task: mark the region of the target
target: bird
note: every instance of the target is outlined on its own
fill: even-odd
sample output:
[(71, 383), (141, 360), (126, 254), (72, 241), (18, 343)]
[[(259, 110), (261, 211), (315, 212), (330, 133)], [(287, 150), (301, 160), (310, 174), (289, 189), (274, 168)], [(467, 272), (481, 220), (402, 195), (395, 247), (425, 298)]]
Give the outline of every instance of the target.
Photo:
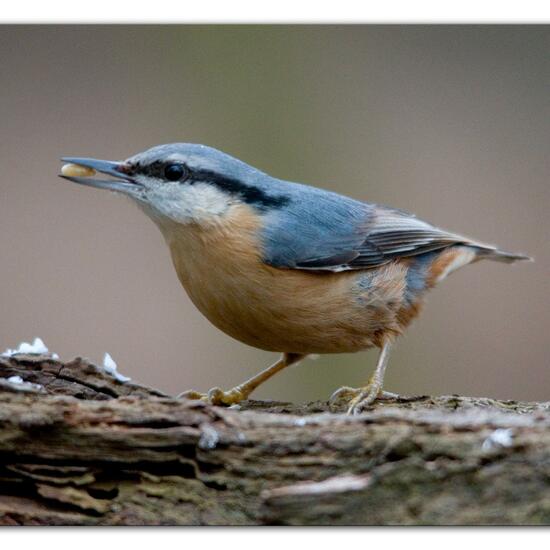
[(331, 402), (345, 401), (348, 414), (359, 414), (380, 399), (394, 395), (382, 389), (391, 347), (421, 310), (426, 293), (450, 273), (466, 265), (485, 259), (507, 263), (532, 259), (523, 254), (512, 253), (436, 227), (403, 210), (353, 199), (336, 192), (275, 178), (213, 147), (189, 143), (172, 143), (153, 147), (119, 162), (80, 157), (64, 157), (60, 176), (77, 184), (108, 190), (128, 196), (159, 228), (167, 244), (179, 280), (195, 306), (217, 328), (246, 345), (281, 354), (280, 359), (266, 369), (226, 392), (216, 386), (206, 393), (190, 390), (181, 393), (181, 397), (204, 400), (216, 405), (233, 406), (248, 398), (254, 389), (280, 371), (314, 354), (354, 353), (377, 347), (379, 353), (373, 375), (362, 388), (342, 387), (332, 395)]

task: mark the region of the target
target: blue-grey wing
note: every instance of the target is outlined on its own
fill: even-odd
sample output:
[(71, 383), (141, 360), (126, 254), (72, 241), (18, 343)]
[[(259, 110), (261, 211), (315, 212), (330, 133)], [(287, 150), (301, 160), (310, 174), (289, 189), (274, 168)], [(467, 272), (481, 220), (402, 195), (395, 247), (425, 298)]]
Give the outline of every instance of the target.
[(395, 258), (413, 256), (461, 243), (476, 244), (464, 237), (452, 234), (431, 225), (406, 212), (382, 206), (363, 203), (337, 195), (324, 192), (283, 210), (270, 216), (264, 229), (265, 263), (278, 267), (308, 270), (340, 271), (371, 268), (385, 264)]

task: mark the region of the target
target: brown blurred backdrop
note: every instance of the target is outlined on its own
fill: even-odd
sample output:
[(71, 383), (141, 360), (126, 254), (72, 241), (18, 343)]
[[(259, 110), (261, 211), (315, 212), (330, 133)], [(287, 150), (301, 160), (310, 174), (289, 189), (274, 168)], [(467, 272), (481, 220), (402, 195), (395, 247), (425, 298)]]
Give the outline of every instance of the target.
[[(550, 192), (549, 187), (550, 27), (531, 26), (0, 26), (0, 217), (1, 299), (0, 350), (39, 336), (64, 359), (81, 354), (100, 362), (105, 351), (111, 352), (123, 374), (170, 392), (232, 386), (268, 365), (275, 356), (239, 344), (215, 329), (196, 311), (178, 283), (160, 232), (126, 199), (57, 179), (60, 155), (121, 159), (158, 143), (184, 141), (210, 144), (281, 178), (322, 186), (365, 200), (403, 208), (445, 228), (536, 257), (536, 263), (508, 266), (486, 262), (462, 270), (433, 291), (423, 314), (396, 347), (387, 376), (387, 389), (404, 393), (457, 393), (529, 400), (550, 400), (550, 372), (548, 364)], [(374, 365), (376, 352), (319, 358), (282, 373), (259, 390), (256, 396), (301, 401), (328, 397), (338, 386), (364, 383)]]

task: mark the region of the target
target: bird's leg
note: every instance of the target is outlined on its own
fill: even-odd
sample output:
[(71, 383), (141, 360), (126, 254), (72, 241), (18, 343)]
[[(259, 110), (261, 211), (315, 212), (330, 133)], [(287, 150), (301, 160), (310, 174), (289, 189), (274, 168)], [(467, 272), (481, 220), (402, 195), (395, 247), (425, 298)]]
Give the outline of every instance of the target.
[(269, 367), (241, 384), (227, 391), (223, 391), (217, 387), (210, 389), (207, 394), (200, 393), (192, 390), (184, 392), (177, 396), (190, 399), (200, 399), (215, 405), (232, 405), (244, 400), (260, 385), (278, 372), (291, 365), (296, 363), (305, 357), (305, 355), (292, 353), (284, 353), (279, 360)]
[(391, 342), (386, 342), (381, 349), (374, 374), (371, 377), (367, 385), (361, 388), (353, 388), (345, 387), (338, 390), (331, 396), (330, 401), (334, 403), (345, 399), (349, 400), (349, 404), (347, 412), (348, 415), (355, 414), (359, 414), (362, 410), (370, 405), (377, 399), (395, 397), (395, 395), (387, 392), (383, 392), (382, 389), (384, 376), (388, 361)]

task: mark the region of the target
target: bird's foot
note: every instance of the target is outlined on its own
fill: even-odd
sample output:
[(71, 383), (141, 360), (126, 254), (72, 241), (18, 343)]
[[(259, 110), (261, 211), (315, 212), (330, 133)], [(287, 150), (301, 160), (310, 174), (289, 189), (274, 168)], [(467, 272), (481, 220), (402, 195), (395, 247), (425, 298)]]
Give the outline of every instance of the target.
[(227, 391), (224, 391), (217, 387), (209, 389), (208, 393), (203, 393), (192, 390), (184, 391), (176, 397), (194, 400), (200, 400), (214, 405), (229, 406), (236, 404), (246, 399), (249, 396), (238, 387), (233, 388)]
[(340, 409), (343, 405), (347, 405), (347, 415), (354, 415), (358, 414), (378, 400), (395, 399), (399, 395), (389, 392), (384, 392), (380, 386), (370, 382), (367, 386), (360, 388), (342, 387), (335, 391), (329, 399), (329, 403), (332, 407)]

